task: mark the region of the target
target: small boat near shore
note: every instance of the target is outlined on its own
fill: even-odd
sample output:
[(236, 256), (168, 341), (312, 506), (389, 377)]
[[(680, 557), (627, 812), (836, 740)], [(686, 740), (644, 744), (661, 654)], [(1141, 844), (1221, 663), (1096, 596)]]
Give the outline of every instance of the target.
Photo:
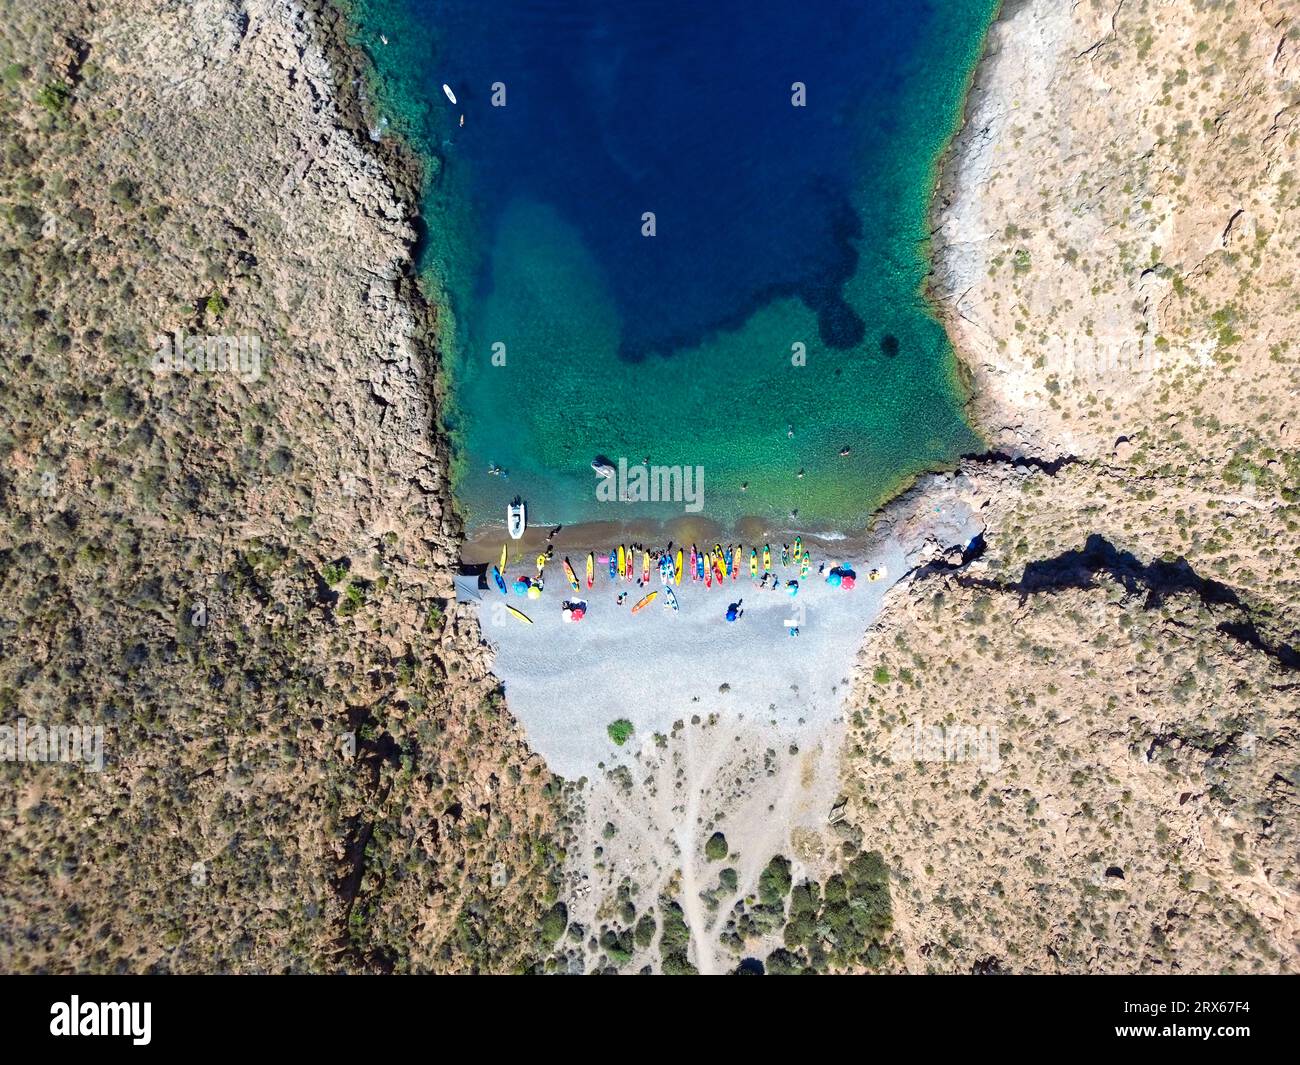
[(522, 537), (526, 528), (526, 511), (525, 506), (521, 499), (518, 498), (507, 507), (507, 519), (508, 531), (511, 538), (517, 540)]
[(599, 476), (607, 478), (614, 477), (617, 471), (613, 465), (606, 459), (602, 456), (598, 456), (591, 462), (591, 467)]
[(441, 86), (443, 91), (446, 96), (453, 105), (457, 105), (458, 103), (456, 96), (450, 86), (445, 83)]

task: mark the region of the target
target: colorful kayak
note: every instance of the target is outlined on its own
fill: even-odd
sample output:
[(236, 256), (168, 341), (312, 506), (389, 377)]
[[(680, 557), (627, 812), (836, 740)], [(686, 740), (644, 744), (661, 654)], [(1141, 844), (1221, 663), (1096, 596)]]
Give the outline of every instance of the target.
[(771, 571), (771, 552), (770, 545), (766, 544), (765, 543), (763, 555), (763, 569), (765, 573)]
[(731, 572), (733, 582), (738, 579), (743, 557), (743, 545), (737, 544), (733, 555)]
[(634, 560), (634, 550), (629, 549), (626, 555), (624, 577), (628, 580), (633, 580)]
[(573, 590), (577, 591), (580, 587), (578, 579), (568, 558), (563, 559), (563, 568), (567, 579)]
[(702, 560), (695, 546), (693, 544), (690, 560), (690, 569), (693, 582), (698, 582), (703, 577), (702, 566)]
[(721, 556), (714, 556), (715, 578), (720, 585), (725, 579), (725, 571)]
[(651, 591), (637, 602), (632, 608), (631, 613), (634, 614), (641, 610), (655, 599), (658, 595), (658, 591)]
[(665, 589), (665, 604), (675, 612), (679, 610), (679, 604), (676, 596), (672, 588)]
[(609, 576), (611, 580), (616, 580), (618, 575), (616, 567), (617, 565), (617, 557), (615, 551), (611, 549), (608, 566), (609, 566)]
[(643, 549), (642, 579), (644, 583), (649, 583), (651, 569), (649, 552)]
[(529, 625), (533, 624), (532, 619), (515, 607), (507, 605), (507, 610), (515, 617), (521, 621)]
[(507, 553), (508, 545), (503, 545), (498, 566), (499, 569), (503, 574), (507, 566)]
[(587, 588), (591, 589), (594, 585), (595, 558), (593, 553), (589, 553), (587, 558), (586, 571), (586, 580)]
[(676, 555), (675, 566), (675, 582), (679, 587), (682, 583), (684, 556), (683, 550), (679, 548)]
[(804, 551), (800, 567), (800, 577), (806, 579), (811, 565), (811, 559), (810, 552)]
[(713, 575), (714, 567), (711, 553), (706, 552), (702, 558), (703, 570), (703, 577), (706, 587), (711, 587), (713, 582)]
[(497, 566), (493, 566), (491, 570), (491, 575), (496, 586), (502, 595), (507, 595), (508, 592), (506, 584), (500, 570)]
[(622, 578), (625, 572), (625, 550), (623, 545), (619, 545), (617, 555), (617, 577)]
[(758, 554), (756, 549), (751, 549), (750, 558), (750, 574), (751, 578), (756, 578), (758, 574), (759, 561)]
[(536, 568), (539, 578), (543, 575), (546, 562), (546, 554), (538, 554), (536, 561)]

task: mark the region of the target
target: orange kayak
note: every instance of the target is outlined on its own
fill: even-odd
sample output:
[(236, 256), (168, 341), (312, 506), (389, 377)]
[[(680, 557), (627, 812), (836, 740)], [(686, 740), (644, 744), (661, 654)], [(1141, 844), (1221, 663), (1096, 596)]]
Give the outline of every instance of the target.
[(563, 561), (563, 567), (566, 577), (574, 591), (578, 591), (580, 587), (579, 582), (571, 564), (567, 557)]
[(656, 599), (658, 595), (658, 591), (651, 591), (637, 602), (632, 608), (631, 614), (635, 614), (641, 610)]

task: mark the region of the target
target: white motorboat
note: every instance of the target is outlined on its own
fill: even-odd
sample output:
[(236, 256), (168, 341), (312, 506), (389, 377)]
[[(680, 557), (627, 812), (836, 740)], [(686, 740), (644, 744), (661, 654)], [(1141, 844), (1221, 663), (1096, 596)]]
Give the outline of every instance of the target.
[(521, 499), (517, 499), (507, 507), (507, 519), (509, 536), (513, 539), (518, 540), (522, 537), (526, 528), (526, 515), (525, 506)]

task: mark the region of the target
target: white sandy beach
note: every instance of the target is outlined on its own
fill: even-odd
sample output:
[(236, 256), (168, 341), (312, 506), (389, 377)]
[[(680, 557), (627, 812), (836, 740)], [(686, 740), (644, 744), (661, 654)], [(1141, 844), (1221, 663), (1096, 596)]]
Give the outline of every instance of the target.
[[(573, 594), (557, 559), (548, 567), (544, 596), (536, 601), (487, 591), (480, 612), (483, 632), (496, 651), (494, 673), (503, 681), (511, 710), (525, 727), (529, 743), (555, 772), (572, 780), (629, 759), (642, 744), (653, 743), (655, 733), (668, 734), (676, 721), (714, 713), (774, 724), (781, 733), (818, 729), (840, 713), (858, 650), (888, 591), (905, 573), (939, 549), (966, 545), (982, 528), (952, 478), (932, 477), (885, 513), (866, 558), (813, 557), (812, 569), (796, 597), (760, 587), (746, 575), (721, 587), (686, 581), (675, 590), (681, 606), (676, 614), (664, 605), (663, 587), (654, 573), (648, 589), (660, 591), (659, 598), (633, 617), (630, 607), (646, 592), (634, 582), (612, 582), (599, 566), (594, 589)], [(855, 589), (846, 590), (828, 585), (817, 569), (820, 563), (852, 565), (858, 576)], [(620, 717), (632, 722), (636, 732), (622, 749), (609, 740), (607, 725)], [(570, 597), (587, 599), (588, 613), (580, 623), (563, 622), (561, 603)], [(728, 604), (743, 599), (743, 615), (735, 624), (724, 621)], [(525, 612), (535, 623), (527, 626), (504, 609), (507, 603)], [(798, 571), (777, 566), (782, 585)], [(800, 636), (789, 636), (789, 620), (798, 617)], [(883, 570), (880, 581), (866, 579), (872, 568)], [(629, 592), (622, 606), (615, 604), (619, 592)]]

